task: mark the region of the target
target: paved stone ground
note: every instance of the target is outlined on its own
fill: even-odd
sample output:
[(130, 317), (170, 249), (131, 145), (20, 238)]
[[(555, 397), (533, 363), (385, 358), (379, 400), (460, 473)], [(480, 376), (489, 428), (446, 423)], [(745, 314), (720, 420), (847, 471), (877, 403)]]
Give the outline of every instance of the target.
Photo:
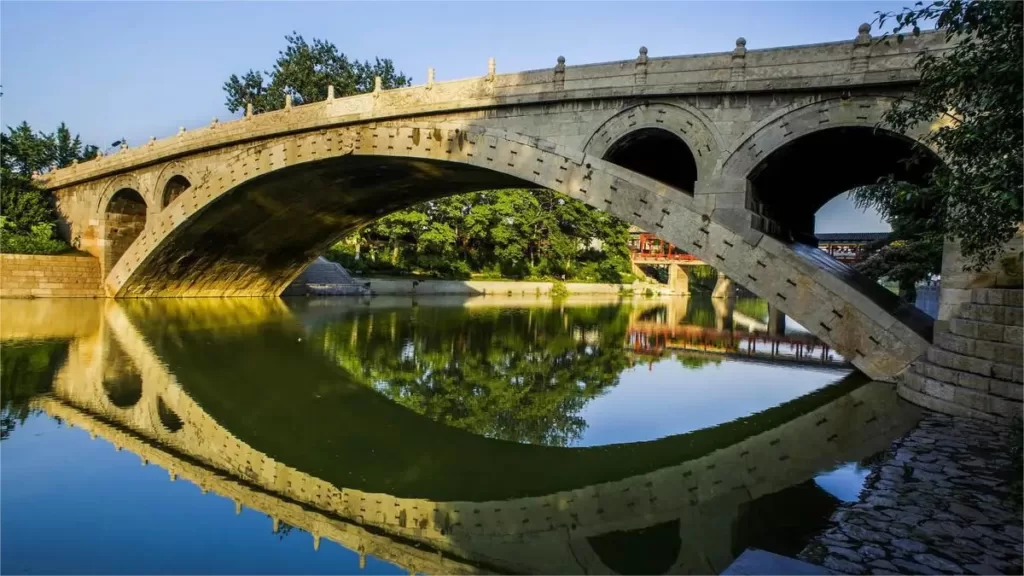
[(1010, 498), (1011, 466), (1008, 427), (984, 423), (976, 420), (927, 412), (917, 428), (895, 443), (881, 460), (874, 465), (857, 503), (843, 504), (831, 518), (831, 527), (812, 541), (798, 557), (842, 574), (1022, 574), (1023, 539), (1021, 507)]

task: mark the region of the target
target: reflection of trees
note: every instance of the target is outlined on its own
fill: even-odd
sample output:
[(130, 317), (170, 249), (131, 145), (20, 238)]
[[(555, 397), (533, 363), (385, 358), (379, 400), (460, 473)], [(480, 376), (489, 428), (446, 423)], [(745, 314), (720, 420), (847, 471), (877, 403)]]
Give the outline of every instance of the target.
[(735, 311), (760, 321), (767, 322), (769, 313), (767, 301), (759, 298), (736, 298), (734, 306)]
[(563, 446), (579, 439), (587, 424), (578, 414), (585, 404), (606, 388), (618, 384), (618, 376), (629, 364), (623, 345), (629, 316), (628, 308), (617, 306), (581, 306), (577, 307), (513, 309), (421, 308), (367, 312), (328, 326), (321, 335), (325, 348), (351, 373), (397, 403), (440, 422), (486, 436), (514, 441)]
[(24, 344), (4, 343), (0, 361), (0, 439), (7, 439), (16, 426), (23, 423), (30, 414), (29, 402), (34, 396), (50, 391), (56, 372), (66, 358), (68, 343), (60, 341), (49, 341)]

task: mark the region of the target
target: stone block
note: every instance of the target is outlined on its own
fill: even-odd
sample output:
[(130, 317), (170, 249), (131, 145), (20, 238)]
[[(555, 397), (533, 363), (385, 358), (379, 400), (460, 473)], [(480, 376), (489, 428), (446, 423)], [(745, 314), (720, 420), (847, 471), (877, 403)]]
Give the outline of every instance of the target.
[(1024, 306), (1024, 290), (994, 289), (972, 289), (971, 302), (979, 304), (985, 304), (1007, 306), (1015, 306), (1020, 307)]
[(969, 303), (961, 306), (959, 311), (956, 317), (977, 321), (1015, 326), (1024, 326), (1024, 309), (1017, 307)]
[(1021, 383), (992, 379), (990, 381), (989, 390), (991, 394), (1010, 400), (1014, 400), (1018, 402), (1024, 401), (1024, 387)]

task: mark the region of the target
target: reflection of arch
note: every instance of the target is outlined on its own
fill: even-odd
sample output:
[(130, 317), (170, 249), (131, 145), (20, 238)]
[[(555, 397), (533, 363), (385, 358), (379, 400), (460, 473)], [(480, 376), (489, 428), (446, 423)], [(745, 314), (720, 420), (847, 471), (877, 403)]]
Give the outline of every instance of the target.
[(678, 519), (636, 529), (610, 532), (586, 538), (590, 545), (603, 564), (620, 574), (666, 574), (676, 562), (681, 548), (680, 523)]
[(130, 358), (114, 340), (110, 338), (109, 346), (105, 351), (103, 364), (102, 387), (110, 403), (119, 408), (125, 409), (133, 407), (141, 400), (143, 393), (143, 383), (142, 378), (137, 368)]
[[(671, 104), (659, 102), (632, 106), (618, 113), (603, 124), (591, 135), (584, 147), (584, 151), (587, 156), (605, 159), (610, 148), (631, 133), (652, 128), (666, 131), (680, 138), (685, 144), (691, 156), (696, 161), (697, 181), (709, 178), (723, 146), (721, 137), (714, 127), (714, 123), (700, 111), (680, 103)], [(693, 193), (692, 188), (684, 189)]]
[(163, 426), (171, 433), (178, 432), (183, 426), (182, 420), (170, 409), (162, 398), (157, 398), (157, 410), (159, 418)]
[(179, 174), (176, 174), (167, 181), (163, 188), (161, 208), (165, 208), (186, 190), (191, 187), (191, 183), (186, 177)]
[(603, 158), (608, 161), (639, 173), (684, 191), (692, 195), (698, 176), (696, 159), (683, 139), (677, 135), (663, 128), (643, 128), (629, 133), (614, 142), (607, 150)]
[(128, 249), (145, 228), (147, 217), (147, 208), (145, 200), (137, 190), (132, 188), (121, 188), (114, 193), (107, 204), (104, 213), (104, 234), (105, 238), (104, 257), (104, 270), (108, 272)]

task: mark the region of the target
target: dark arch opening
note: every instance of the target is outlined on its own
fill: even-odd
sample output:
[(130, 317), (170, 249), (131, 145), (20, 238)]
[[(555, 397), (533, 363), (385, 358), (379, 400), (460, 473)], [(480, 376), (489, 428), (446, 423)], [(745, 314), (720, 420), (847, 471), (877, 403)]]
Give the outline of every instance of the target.
[(162, 424), (167, 430), (169, 432), (174, 433), (180, 430), (183, 426), (182, 420), (166, 405), (162, 398), (158, 398), (157, 405), (158, 416)]
[(692, 195), (697, 181), (697, 168), (695, 159), (689, 148), (683, 140), (669, 131), (657, 128), (643, 128), (623, 136), (608, 149), (603, 159), (654, 179)]
[(619, 574), (666, 574), (675, 563), (679, 555), (682, 543), (679, 535), (680, 523), (678, 519), (638, 529), (611, 532), (587, 538), (594, 552), (607, 567)]
[(919, 185), (928, 183), (931, 174), (940, 161), (931, 151), (910, 139), (891, 132), (870, 127), (842, 127), (821, 130), (803, 136), (784, 145), (770, 154), (755, 167), (750, 176), (751, 190), (748, 207), (763, 216), (762, 230), (779, 238), (816, 245), (814, 234), (815, 214), (830, 200), (857, 187), (876, 183), (881, 178), (888, 176)]
[(143, 392), (141, 376), (131, 360), (114, 339), (110, 338), (110, 345), (105, 354), (102, 386), (110, 402), (120, 408), (129, 408), (137, 404), (141, 398)]
[(164, 188), (162, 200), (162, 208), (166, 207), (185, 191), (191, 187), (191, 184), (187, 178), (181, 175), (175, 175), (167, 182)]
[(145, 200), (136, 190), (129, 188), (124, 188), (115, 192), (106, 208), (104, 221), (105, 226), (104, 274), (108, 273), (143, 230), (146, 223), (147, 206)]

